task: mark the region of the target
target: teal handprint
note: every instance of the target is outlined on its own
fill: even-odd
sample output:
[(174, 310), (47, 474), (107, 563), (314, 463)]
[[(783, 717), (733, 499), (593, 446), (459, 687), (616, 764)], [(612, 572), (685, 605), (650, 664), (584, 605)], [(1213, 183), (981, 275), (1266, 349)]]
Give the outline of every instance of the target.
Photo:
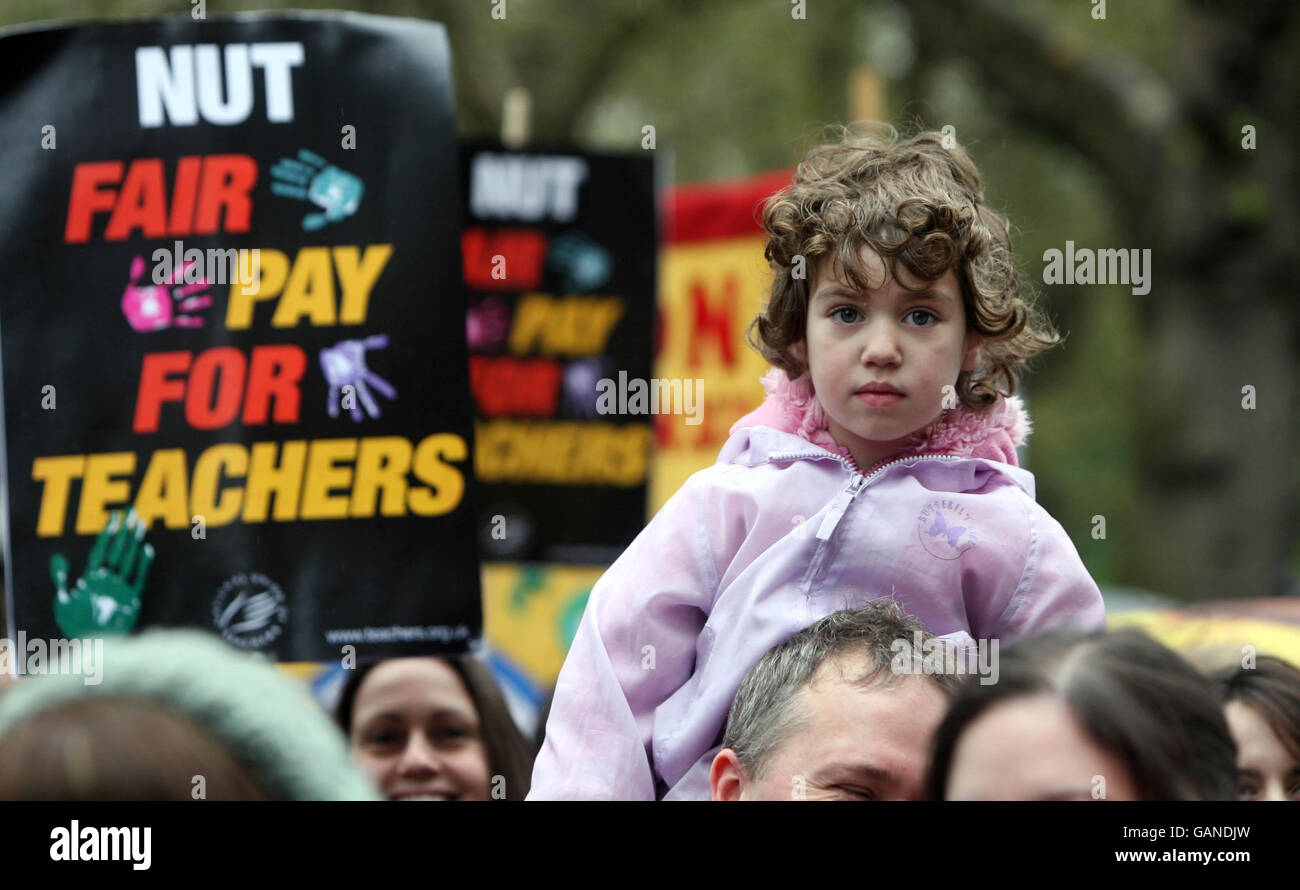
[(50, 570), (56, 589), (54, 615), (59, 628), (69, 638), (85, 637), (97, 633), (125, 633), (133, 628), (138, 618), (141, 592), (154, 558), (154, 551), (150, 544), (142, 543), (145, 528), (132, 508), (124, 518), (117, 510), (113, 512), (106, 527), (97, 537), (92, 547), (85, 571), (72, 588), (68, 586), (68, 562), (61, 553), (51, 556)]
[(298, 160), (283, 158), (273, 166), (271, 171), (273, 179), (271, 189), (274, 194), (309, 201), (322, 208), (323, 212), (307, 214), (300, 224), (305, 231), (315, 231), (330, 223), (337, 222), (355, 213), (365, 190), (362, 181), (356, 176), (330, 164), (323, 158), (305, 149), (299, 149)]

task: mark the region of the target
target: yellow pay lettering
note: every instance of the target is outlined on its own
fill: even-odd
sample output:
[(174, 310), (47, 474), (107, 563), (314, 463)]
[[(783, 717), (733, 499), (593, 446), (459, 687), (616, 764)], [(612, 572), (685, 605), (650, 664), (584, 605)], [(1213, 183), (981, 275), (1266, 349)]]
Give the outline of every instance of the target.
[[(247, 286), (237, 281), (231, 285), (225, 326), (232, 331), (251, 327), (257, 304), (278, 298), (271, 320), (272, 328), (296, 328), (305, 317), (316, 327), (340, 324), (363, 324), (366, 318), (370, 293), (394, 251), (391, 244), (368, 245), (363, 255), (357, 246), (307, 247), (300, 249), (291, 266), (286, 254), (274, 249), (261, 249), (259, 267), (254, 270), (254, 280)], [(337, 274), (341, 296), (336, 298), (335, 274)]]
[(565, 355), (571, 357), (598, 355), (605, 352), (605, 345), (614, 326), (624, 313), (624, 302), (620, 297), (554, 296), (531, 292), (522, 297), (516, 310), (509, 338), (509, 346), (512, 353), (522, 355), (534, 352), (545, 355)]

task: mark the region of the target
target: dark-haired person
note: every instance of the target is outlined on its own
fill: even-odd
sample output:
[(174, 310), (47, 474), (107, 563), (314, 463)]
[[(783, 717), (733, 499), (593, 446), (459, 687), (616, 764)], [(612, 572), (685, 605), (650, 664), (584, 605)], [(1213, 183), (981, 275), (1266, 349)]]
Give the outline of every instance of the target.
[(336, 710), (336, 719), (347, 735), (354, 758), (390, 800), (524, 800), (532, 766), (529, 751), (488, 668), (471, 655), (458, 656), (393, 658), (359, 665), (346, 679)]
[(1225, 718), (1237, 746), (1238, 794), (1241, 800), (1275, 800), (1300, 801), (1300, 669), (1279, 658), (1261, 655), (1253, 668), (1230, 668), (1217, 675)]
[(713, 758), (709, 776), (712, 800), (907, 800), (921, 797), (930, 735), (941, 720), (958, 678), (951, 674), (900, 673), (894, 670), (900, 649), (936, 639), (891, 599), (879, 598), (859, 609), (834, 612), (768, 651), (745, 676), (730, 709), (720, 751)]
[(1175, 653), (1139, 631), (1081, 635), (1051, 635), (1018, 644), (1002, 654), (997, 684), (964, 683), (935, 736), (926, 794), (933, 799), (978, 800), (1233, 800), (1236, 795), (1235, 749), (1211, 682)]

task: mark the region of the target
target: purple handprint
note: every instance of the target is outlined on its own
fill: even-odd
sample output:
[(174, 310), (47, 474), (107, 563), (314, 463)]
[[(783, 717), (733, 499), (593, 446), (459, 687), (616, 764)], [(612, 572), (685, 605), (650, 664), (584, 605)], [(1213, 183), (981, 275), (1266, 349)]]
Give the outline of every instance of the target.
[(574, 416), (588, 419), (597, 417), (598, 381), (608, 376), (611, 361), (607, 356), (570, 362), (564, 371), (564, 385), (565, 401)]
[(174, 327), (203, 327), (204, 319), (186, 313), (207, 308), (213, 302), (209, 296), (192, 296), (210, 287), (212, 283), (203, 278), (197, 282), (177, 284), (184, 280), (184, 272), (194, 264), (186, 261), (181, 268), (175, 269), (165, 282), (141, 287), (139, 283), (145, 272), (145, 262), (142, 256), (136, 256), (131, 265), (129, 282), (122, 297), (121, 308), (130, 326), (136, 331), (147, 332)]
[[(321, 366), (330, 389), (327, 399), (327, 412), (332, 419), (339, 415), (339, 397), (343, 387), (351, 386), (371, 418), (379, 418), (381, 411), (370, 393), (367, 384), (371, 385), (390, 400), (397, 399), (396, 390), (385, 380), (367, 368), (365, 357), (366, 350), (387, 347), (389, 340), (387, 334), (378, 334), (361, 340), (353, 339), (341, 341), (333, 346), (321, 349), (319, 355)], [(347, 406), (354, 422), (362, 422), (363, 416), (355, 398)], [(348, 394), (344, 393), (345, 402)]]

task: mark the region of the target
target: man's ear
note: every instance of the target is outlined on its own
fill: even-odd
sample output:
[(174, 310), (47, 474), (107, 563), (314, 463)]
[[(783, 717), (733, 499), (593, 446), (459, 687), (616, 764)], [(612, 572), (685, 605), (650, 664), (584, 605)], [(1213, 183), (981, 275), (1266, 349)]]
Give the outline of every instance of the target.
[(729, 748), (723, 748), (715, 757), (711, 765), (709, 776), (712, 801), (736, 801), (741, 799), (744, 782), (744, 772), (735, 751)]
[(973, 333), (966, 336), (966, 350), (961, 370), (968, 372), (973, 372), (978, 368), (983, 357), (982, 350), (982, 339)]

